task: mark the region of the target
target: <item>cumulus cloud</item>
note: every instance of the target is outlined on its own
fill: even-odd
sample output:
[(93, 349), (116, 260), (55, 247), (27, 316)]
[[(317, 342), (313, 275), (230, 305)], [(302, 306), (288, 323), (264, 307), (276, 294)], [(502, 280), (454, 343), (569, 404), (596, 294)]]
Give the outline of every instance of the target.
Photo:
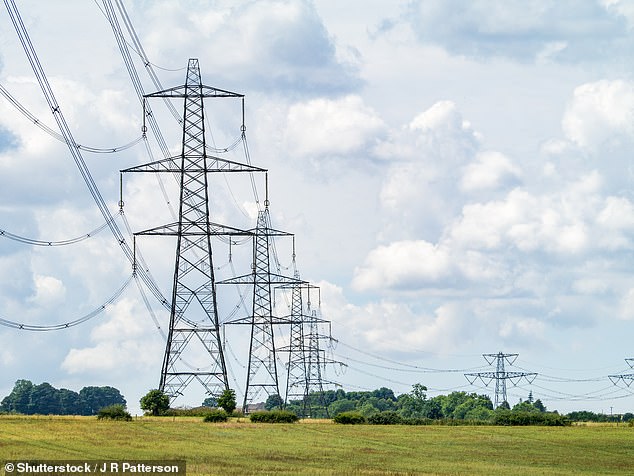
[(160, 347), (145, 311), (139, 308), (139, 302), (126, 299), (122, 299), (105, 311), (106, 321), (93, 329), (90, 338), (94, 345), (80, 348), (70, 348), (61, 365), (62, 369), (71, 374), (76, 374), (107, 371), (118, 374), (128, 372), (132, 369), (139, 371), (155, 370), (150, 367), (158, 360), (154, 357), (161, 352)]
[(583, 84), (575, 89), (562, 121), (562, 125), (566, 138), (581, 148), (588, 149), (593, 152), (613, 142), (621, 140), (631, 141), (634, 135), (634, 83), (622, 80), (601, 80), (596, 82)]
[(385, 132), (385, 125), (380, 117), (369, 107), (365, 105), (360, 96), (350, 95), (339, 99), (314, 99), (307, 102), (291, 105), (288, 111), (286, 134), (286, 140), (289, 145), (291, 156), (309, 157), (330, 156), (345, 157), (358, 156), (369, 152), (375, 143)]
[(65, 288), (63, 282), (53, 277), (49, 276), (35, 275), (35, 287), (36, 293), (32, 299), (39, 305), (46, 306), (62, 302), (65, 296)]
[[(553, 3), (546, 0), (527, 2), (516, 0), (492, 4), (486, 1), (471, 1), (466, 3), (458, 0), (419, 0), (409, 3), (399, 21), (410, 25), (421, 41), (438, 44), (454, 54), (478, 58), (503, 57), (523, 61), (548, 58), (568, 62), (575, 62), (583, 59), (600, 59), (603, 51), (614, 48), (624, 52), (626, 39), (632, 34), (622, 14), (626, 12), (609, 5), (603, 5), (593, 2), (562, 1)], [(387, 22), (388, 26), (398, 22)]]
[(356, 269), (353, 284), (358, 290), (377, 289), (383, 287), (404, 289), (417, 288), (426, 284), (436, 283), (450, 274), (451, 270), (451, 261), (447, 250), (435, 246), (425, 241), (408, 241), (394, 242), (386, 246), (381, 246), (371, 251), (368, 255), (363, 266)]
[(400, 233), (399, 239), (424, 237), (427, 241), (437, 239), (445, 225), (448, 217), (460, 210), (461, 204), (459, 182), (456, 177), (460, 170), (472, 161), (479, 148), (479, 134), (464, 118), (453, 101), (439, 101), (417, 115), (402, 129), (391, 134), (390, 138), (377, 146), (377, 154), (390, 162), (380, 193), (381, 204), (387, 214), (387, 223), (382, 238), (386, 239)]
[[(217, 69), (212, 73), (216, 80), (235, 83), (237, 79), (250, 90), (263, 92), (292, 90), (312, 94), (350, 91), (360, 84), (354, 65), (340, 62), (336, 56), (336, 47), (312, 3), (301, 1), (267, 0), (237, 4), (220, 5), (215, 2), (205, 3), (194, 14), (171, 2), (160, 2), (144, 13), (151, 16), (152, 29), (147, 36), (146, 47), (151, 57), (174, 56), (175, 52), (186, 50), (192, 52), (210, 67), (218, 62), (217, 58), (222, 57), (222, 70)], [(163, 31), (171, 31), (166, 36)]]
[(508, 157), (501, 153), (494, 151), (486, 151), (478, 154), (474, 162), (466, 166), (463, 170), (463, 174), (461, 180), (461, 186), (464, 191), (494, 190), (505, 184), (511, 184), (516, 183), (521, 174), (519, 167), (515, 166)]

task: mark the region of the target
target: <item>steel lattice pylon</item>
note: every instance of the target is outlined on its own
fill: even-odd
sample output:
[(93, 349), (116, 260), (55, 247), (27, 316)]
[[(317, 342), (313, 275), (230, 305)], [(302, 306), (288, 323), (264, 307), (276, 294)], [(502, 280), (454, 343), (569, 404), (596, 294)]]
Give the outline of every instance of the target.
[[(291, 287), (291, 310), (289, 318), (290, 320), (290, 339), (289, 346), (280, 350), (289, 352), (289, 358), (287, 370), (287, 378), (286, 393), (284, 402), (288, 405), (289, 397), (300, 397), (305, 399), (307, 386), (307, 363), (305, 357), (304, 317), (302, 293), (302, 285), (296, 284)], [(294, 277), (299, 280), (299, 274), (296, 270)], [(306, 401), (304, 399), (304, 414)]]
[[(169, 395), (171, 401), (177, 398), (192, 381), (197, 380), (204, 388), (207, 394), (216, 396), (229, 386), (220, 333), (213, 262), (211, 237), (217, 235), (251, 235), (251, 232), (213, 223), (210, 219), (208, 178), (207, 174), (213, 172), (266, 172), (262, 169), (206, 155), (204, 99), (210, 97), (225, 97), (244, 98), (241, 94), (202, 85), (198, 59), (189, 59), (185, 85), (149, 94), (145, 98), (180, 98), (184, 100), (182, 136), (182, 149), (180, 155), (124, 170), (122, 172), (172, 173), (178, 176), (180, 184), (179, 214), (177, 222), (139, 232), (134, 235), (152, 235), (175, 236), (177, 240), (169, 329), (161, 373), (159, 389)], [(203, 355), (207, 365), (195, 366), (188, 359), (200, 359)]]
[(488, 386), (492, 380), (496, 380), (494, 408), (496, 408), (505, 401), (508, 405), (506, 387), (506, 381), (508, 380), (515, 385), (522, 379), (526, 379), (530, 384), (535, 378), (538, 373), (528, 372), (509, 372), (505, 370), (505, 360), (510, 366), (514, 363), (519, 354), (505, 354), (501, 352), (495, 354), (482, 354), (489, 365), (492, 365), (495, 360), (496, 364), (496, 372), (464, 373), (465, 376), (472, 385), (477, 378), (481, 379), (485, 386)]
[[(321, 348), (320, 341), (331, 337), (320, 334), (319, 329), (320, 324), (330, 324), (330, 322), (320, 318), (317, 310), (311, 309), (310, 293), (312, 289), (319, 290), (317, 286), (298, 283), (290, 287), (292, 292), (290, 320), (290, 341), (287, 347), (279, 350), (289, 352), (289, 358), (287, 370), (287, 379), (285, 405), (289, 405), (291, 397), (301, 398), (302, 404), (301, 417), (328, 416), (327, 404), (324, 399), (324, 384), (334, 384), (324, 380), (325, 364), (339, 364), (341, 363), (326, 358), (325, 351)], [(305, 310), (304, 308), (303, 291), (307, 292), (308, 298)], [(296, 270), (295, 278), (299, 281), (299, 274)]]
[(299, 282), (298, 280), (271, 272), (270, 257), (271, 238), (277, 236), (292, 236), (292, 234), (271, 228), (267, 198), (265, 209), (258, 212), (257, 227), (253, 231), (254, 236), (252, 274), (223, 280), (217, 284), (245, 284), (253, 287), (252, 316), (227, 322), (229, 324), (243, 324), (251, 326), (251, 334), (246, 385), (243, 404), (243, 412), (249, 413), (249, 405), (255, 402), (262, 391), (268, 396), (280, 395), (277, 369), (275, 341), (273, 328), (274, 324), (289, 324), (288, 319), (273, 317), (272, 294), (272, 285), (291, 285)]

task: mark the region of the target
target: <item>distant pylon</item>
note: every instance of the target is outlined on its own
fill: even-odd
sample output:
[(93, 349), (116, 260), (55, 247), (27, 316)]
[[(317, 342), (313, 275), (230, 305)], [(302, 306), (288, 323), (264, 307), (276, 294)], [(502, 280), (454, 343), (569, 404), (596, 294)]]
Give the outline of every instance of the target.
[(290, 285), (299, 282), (294, 278), (288, 277), (277, 274), (271, 272), (269, 251), (272, 244), (271, 238), (277, 236), (292, 236), (292, 234), (273, 229), (271, 225), (267, 198), (265, 202), (265, 209), (258, 213), (257, 225), (253, 232), (254, 237), (252, 274), (236, 277), (221, 281), (217, 284), (244, 284), (253, 286), (252, 316), (229, 321), (226, 324), (245, 324), (251, 326), (251, 334), (246, 385), (243, 404), (243, 412), (250, 413), (249, 405), (255, 403), (262, 391), (268, 396), (280, 396), (273, 324), (288, 324), (288, 320), (273, 316), (272, 295), (272, 285)]
[(227, 371), (221, 343), (212, 252), (211, 236), (220, 235), (253, 235), (249, 232), (211, 222), (210, 217), (207, 173), (215, 172), (266, 172), (263, 169), (207, 155), (205, 133), (204, 98), (215, 97), (243, 98), (243, 95), (202, 85), (198, 59), (189, 59), (185, 85), (146, 95), (145, 98), (183, 98), (184, 104), (182, 147), (180, 155), (123, 170), (120, 172), (170, 173), (178, 177), (180, 184), (179, 221), (139, 232), (134, 235), (156, 235), (177, 237), (176, 253), (169, 327), (159, 386), (173, 402), (193, 380), (197, 380), (209, 395), (217, 396), (228, 387)]
[[(626, 384), (629, 388), (634, 380), (634, 373), (626, 373), (628, 374), (610, 375), (608, 376), (614, 385), (621, 381)], [(627, 358), (623, 360), (625, 360), (631, 368), (634, 368), (634, 358)]]
[[(286, 406), (292, 398), (301, 399), (302, 403), (301, 417), (314, 417), (319, 413), (323, 416), (328, 417), (328, 410), (324, 398), (324, 384), (332, 384), (323, 380), (326, 363), (337, 363), (326, 358), (325, 353), (320, 347), (320, 341), (328, 337), (319, 334), (319, 324), (330, 323), (318, 317), (317, 310), (311, 309), (310, 292), (314, 289), (318, 291), (319, 287), (308, 284), (297, 283), (290, 287), (292, 292), (290, 320), (290, 338), (289, 345), (279, 349), (290, 354), (287, 369), (286, 393), (284, 401)], [(306, 291), (308, 299), (304, 307), (303, 291)], [(318, 404), (314, 405), (314, 396), (318, 399)], [(295, 278), (299, 280), (299, 274), (296, 270)]]
[(509, 365), (513, 365), (519, 354), (505, 354), (501, 352), (495, 354), (482, 354), (489, 365), (493, 365), (496, 360), (496, 372), (464, 373), (467, 379), (472, 385), (478, 377), (487, 387), (494, 379), (496, 382), (494, 404), (494, 408), (496, 408), (505, 401), (508, 405), (506, 380), (509, 380), (513, 385), (517, 385), (520, 380), (524, 379), (531, 384), (537, 374), (532, 372), (509, 372), (505, 371), (505, 360)]

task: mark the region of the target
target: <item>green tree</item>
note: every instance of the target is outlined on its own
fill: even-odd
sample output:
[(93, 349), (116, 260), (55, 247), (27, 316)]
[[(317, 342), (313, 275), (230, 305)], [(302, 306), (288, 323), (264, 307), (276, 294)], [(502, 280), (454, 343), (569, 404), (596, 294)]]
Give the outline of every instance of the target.
[(501, 402), (496, 409), (497, 410), (510, 410), (511, 408), (508, 402), (506, 401)]
[(273, 394), (268, 397), (265, 403), (265, 409), (271, 411), (269, 410), (278, 409), (282, 409), (284, 402), (282, 398), (277, 394)]
[(45, 415), (60, 414), (60, 402), (58, 392), (58, 390), (48, 383), (44, 382), (44, 383), (34, 386), (31, 393), (31, 409), (32, 413)]
[(225, 389), (222, 393), (218, 398), (218, 406), (224, 409), (227, 414), (231, 415), (236, 408), (237, 404), (236, 403), (236, 395), (234, 389)]
[(329, 409), (329, 414), (333, 416), (333, 417), (341, 413), (350, 412), (355, 411), (357, 407), (356, 402), (348, 399), (340, 399), (330, 404)]
[(140, 399), (140, 408), (146, 412), (154, 416), (158, 416), (164, 414), (169, 408), (169, 397), (162, 391), (157, 389), (153, 389)]
[(6, 397), (2, 401), (1, 405), (3, 410), (9, 412), (15, 412), (25, 414), (32, 414), (31, 399), (31, 394), (34, 386), (31, 381), (22, 379), (16, 381), (12, 392)]
[(80, 415), (82, 412), (81, 397), (77, 392), (67, 389), (63, 388), (58, 390), (57, 394), (59, 399), (60, 414), (65, 415)]
[(538, 399), (533, 402), (533, 407), (539, 411), (540, 412), (546, 412), (546, 408), (543, 404), (540, 399)]
[(218, 406), (218, 401), (216, 397), (212, 396), (209, 396), (211, 397), (207, 397), (202, 403), (203, 408), (204, 407), (213, 408), (217, 408)]
[(539, 412), (539, 410), (535, 408), (533, 404), (532, 404), (527, 401), (524, 402), (520, 401), (520, 402), (513, 406), (512, 410), (518, 412)]
[(97, 387), (95, 386), (89, 386), (81, 389), (79, 393), (82, 402), (83, 410), (82, 414), (87, 415), (96, 415), (100, 409), (111, 405), (115, 405), (119, 404), (125, 407), (127, 402), (121, 394), (118, 389), (108, 386)]

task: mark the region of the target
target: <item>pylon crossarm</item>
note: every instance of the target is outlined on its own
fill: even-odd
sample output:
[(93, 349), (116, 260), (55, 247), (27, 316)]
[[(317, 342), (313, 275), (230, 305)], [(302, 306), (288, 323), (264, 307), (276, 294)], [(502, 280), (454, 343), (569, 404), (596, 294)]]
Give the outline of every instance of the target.
[(193, 88), (199, 92), (193, 95), (191, 91), (192, 87), (186, 85), (182, 85), (144, 95), (145, 98), (175, 98), (198, 97), (228, 97), (243, 98), (244, 94), (229, 91), (218, 88), (202, 85)]

